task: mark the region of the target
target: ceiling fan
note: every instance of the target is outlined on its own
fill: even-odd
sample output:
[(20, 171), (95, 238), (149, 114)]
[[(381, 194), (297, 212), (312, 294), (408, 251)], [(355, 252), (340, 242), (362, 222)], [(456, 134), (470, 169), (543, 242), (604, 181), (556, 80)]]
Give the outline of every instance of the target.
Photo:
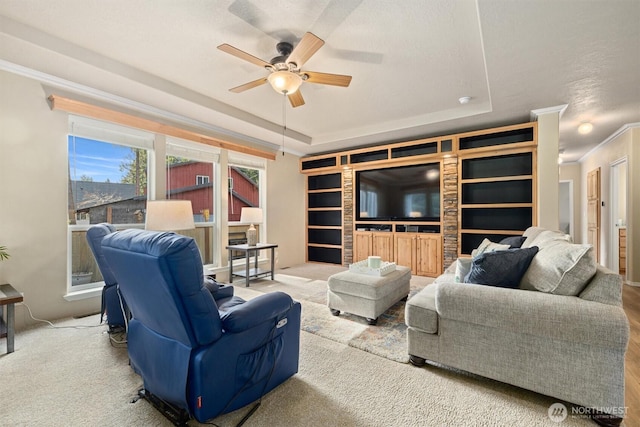
[(307, 32), (302, 38), (295, 48), (289, 42), (280, 42), (275, 46), (280, 55), (267, 62), (228, 44), (219, 45), (218, 49), (244, 60), (265, 68), (271, 73), (266, 77), (255, 80), (230, 89), (231, 92), (239, 93), (269, 82), (276, 92), (286, 95), (294, 108), (306, 104), (299, 90), (300, 85), (304, 82), (344, 87), (348, 87), (353, 77), (346, 75), (330, 74), (311, 71), (302, 71), (301, 68), (307, 60), (324, 45), (324, 41), (312, 33)]

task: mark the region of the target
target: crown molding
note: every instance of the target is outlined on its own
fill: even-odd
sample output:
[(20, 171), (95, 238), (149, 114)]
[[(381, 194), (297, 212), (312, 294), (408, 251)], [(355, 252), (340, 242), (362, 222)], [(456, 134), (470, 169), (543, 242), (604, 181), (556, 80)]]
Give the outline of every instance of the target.
[(596, 151), (614, 140), (618, 137), (623, 134), (627, 131), (636, 128), (640, 128), (640, 121), (635, 123), (625, 124), (599, 144), (590, 150), (581, 157), (578, 161), (580, 163)]
[(553, 113), (557, 113), (561, 118), (568, 106), (568, 104), (561, 104), (561, 105), (532, 110), (531, 111), (531, 121), (536, 121), (539, 116)]

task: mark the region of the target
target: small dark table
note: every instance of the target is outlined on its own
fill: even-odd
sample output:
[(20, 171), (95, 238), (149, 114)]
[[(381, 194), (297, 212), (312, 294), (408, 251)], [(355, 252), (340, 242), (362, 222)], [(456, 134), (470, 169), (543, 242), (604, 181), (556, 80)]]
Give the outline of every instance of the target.
[[(278, 246), (277, 244), (259, 243), (255, 246), (249, 246), (248, 244), (232, 245), (227, 246), (226, 248), (229, 252), (229, 280), (232, 284), (234, 276), (246, 277), (246, 287), (249, 287), (249, 279), (263, 277), (270, 274), (272, 280), (274, 280), (274, 264), (275, 260), (274, 251)], [(270, 270), (258, 269), (258, 263), (259, 251), (265, 249), (271, 249), (271, 266)], [(245, 272), (240, 271), (234, 274), (233, 267), (232, 251), (241, 252), (245, 253)], [(255, 256), (254, 268), (250, 268), (250, 259), (253, 252)]]
[[(15, 316), (15, 303), (22, 302), (24, 297), (9, 284), (2, 284), (0, 287), (0, 338), (7, 337), (7, 353), (12, 353), (14, 350)], [(7, 305), (7, 319), (5, 324), (2, 314), (2, 306)]]

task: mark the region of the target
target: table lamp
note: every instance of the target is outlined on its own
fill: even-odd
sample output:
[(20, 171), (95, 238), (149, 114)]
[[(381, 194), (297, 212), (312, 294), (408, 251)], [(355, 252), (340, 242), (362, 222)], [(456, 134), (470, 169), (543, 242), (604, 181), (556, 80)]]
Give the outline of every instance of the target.
[(257, 232), (253, 224), (258, 224), (262, 222), (263, 218), (261, 208), (257, 208), (243, 207), (241, 212), (241, 216), (240, 221), (243, 223), (250, 223), (250, 227), (247, 231), (247, 242), (249, 246), (257, 246)]
[(194, 229), (195, 225), (193, 215), (192, 205), (190, 200), (156, 200), (147, 202), (145, 229), (157, 231), (173, 231)]

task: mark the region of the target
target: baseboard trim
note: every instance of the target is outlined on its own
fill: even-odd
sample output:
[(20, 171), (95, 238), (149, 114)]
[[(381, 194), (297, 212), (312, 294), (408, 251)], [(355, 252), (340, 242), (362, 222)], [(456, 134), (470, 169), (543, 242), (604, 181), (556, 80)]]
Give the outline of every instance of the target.
[(636, 287), (640, 287), (640, 282), (624, 281), (624, 284), (629, 286)]

